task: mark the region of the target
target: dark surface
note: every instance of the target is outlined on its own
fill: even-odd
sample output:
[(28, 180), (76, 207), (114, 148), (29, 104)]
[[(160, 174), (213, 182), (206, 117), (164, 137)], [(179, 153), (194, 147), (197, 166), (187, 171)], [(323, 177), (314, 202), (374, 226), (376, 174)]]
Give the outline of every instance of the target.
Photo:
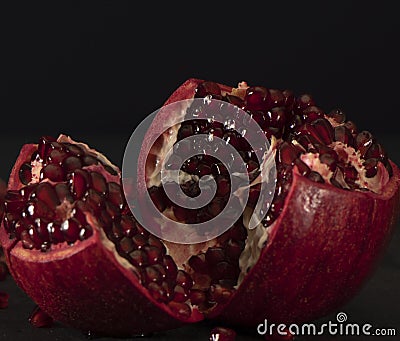
[[(181, 11), (168, 2), (138, 8), (135, 1), (78, 1), (45, 3), (31, 2), (26, 4), (3, 2), (0, 9), (2, 26), (2, 48), (0, 70), (0, 177), (6, 180), (22, 144), (37, 141), (40, 135), (48, 134), (56, 136), (62, 132), (85, 142), (108, 155), (114, 163), (121, 165), (124, 148), (133, 130), (144, 117), (158, 108), (175, 88), (190, 76), (233, 85), (242, 80), (271, 87), (292, 89), (298, 94), (310, 91), (325, 111), (340, 106), (361, 129), (370, 129), (383, 143), (393, 160), (400, 165), (400, 139), (395, 118), (398, 113), (398, 86), (393, 85), (399, 78), (399, 50), (397, 46), (400, 30), (396, 3), (341, 1), (327, 2), (323, 1), (269, 2), (263, 10), (254, 3), (227, 11), (226, 6), (219, 11), (215, 2), (211, 7), (206, 4)], [(396, 328), (400, 335), (400, 254), (398, 250), (400, 235), (398, 229), (379, 268), (360, 294), (342, 310), (347, 313), (351, 321), (368, 322), (377, 327)], [(10, 308), (0, 311), (0, 340), (85, 340), (81, 333), (58, 325), (51, 329), (35, 330), (26, 321), (34, 304), (20, 292), (10, 280), (0, 284), (0, 289), (10, 293)], [(207, 340), (210, 327), (207, 323), (153, 336), (153, 340)], [(400, 340), (398, 336), (375, 338), (381, 340)], [(240, 334), (237, 340), (253, 338), (248, 334)], [(323, 340), (351, 340), (324, 336)], [(356, 337), (355, 340), (373, 340), (373, 337)], [(326, 319), (336, 320), (334, 314)]]

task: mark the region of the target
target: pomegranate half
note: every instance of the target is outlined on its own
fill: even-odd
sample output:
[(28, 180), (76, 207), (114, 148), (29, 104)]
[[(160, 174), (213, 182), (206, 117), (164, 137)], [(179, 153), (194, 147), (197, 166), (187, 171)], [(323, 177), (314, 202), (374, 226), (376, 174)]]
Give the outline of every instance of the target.
[(236, 88), (197, 79), (189, 79), (172, 94), (165, 104), (193, 98), (205, 98), (205, 104), (218, 100), (238, 106), (260, 125), (260, 130), (272, 143), (264, 155), (276, 163), (277, 178), (273, 200), (264, 218), (255, 229), (248, 229), (249, 216), (259, 195), (265, 162), (259, 162), (246, 140), (246, 136), (235, 131), (230, 124), (207, 119), (191, 120), (170, 128), (152, 145), (154, 131), (168, 119), (169, 111), (161, 110), (146, 135), (142, 147), (139, 163), (146, 167), (139, 187), (148, 192), (158, 210), (172, 219), (190, 224), (207, 221), (218, 215), (228, 200), (231, 183), (224, 165), (208, 155), (200, 154), (183, 162), (181, 189), (193, 199), (199, 194), (199, 178), (211, 175), (217, 183), (216, 197), (203, 209), (193, 210), (180, 207), (166, 196), (158, 165), (165, 156), (166, 144), (178, 145), (188, 136), (201, 133), (222, 138), (238, 150), (246, 166), (250, 189), (245, 214), (220, 236), (206, 242), (193, 245), (176, 244), (157, 238), (141, 226), (129, 210), (122, 191), (120, 171), (98, 152), (63, 135), (57, 139), (42, 137), (38, 144), (24, 145), (11, 172), (5, 202), (5, 216), (0, 235), (10, 272), (20, 287), (53, 319), (84, 331), (102, 335), (126, 336), (166, 330), (207, 318), (216, 318), (232, 325), (254, 327), (266, 319), (279, 323), (305, 322), (320, 317), (338, 308), (352, 297), (371, 274), (390, 237), (398, 213), (400, 172), (396, 165), (390, 161), (383, 148), (369, 132), (361, 131), (338, 109), (325, 114), (310, 95), (295, 96), (291, 91), (248, 86), (244, 81)]

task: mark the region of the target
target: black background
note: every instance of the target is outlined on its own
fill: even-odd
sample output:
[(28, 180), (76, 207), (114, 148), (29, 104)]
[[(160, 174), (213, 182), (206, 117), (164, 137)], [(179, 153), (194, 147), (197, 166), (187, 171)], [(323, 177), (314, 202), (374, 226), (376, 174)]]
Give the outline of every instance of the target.
[[(172, 91), (188, 78), (195, 77), (235, 85), (240, 81), (276, 88), (290, 88), (297, 94), (310, 92), (325, 111), (340, 106), (360, 129), (368, 129), (380, 139), (396, 163), (400, 163), (397, 117), (398, 113), (399, 42), (400, 24), (394, 2), (336, 1), (251, 2), (212, 4), (195, 2), (175, 7), (170, 2), (138, 4), (133, 1), (100, 1), (92, 2), (64, 1), (2, 4), (0, 10), (2, 16), (0, 80), (0, 150), (1, 160), (0, 177), (6, 180), (22, 144), (37, 141), (41, 135), (57, 135), (62, 132), (87, 143), (106, 153), (114, 163), (121, 165), (125, 145), (135, 127), (144, 117), (160, 107)], [(377, 274), (376, 283), (354, 306), (364, 319), (372, 315), (383, 324), (386, 320), (400, 328), (399, 309), (392, 314), (382, 314), (400, 305), (399, 296), (393, 293), (399, 281), (399, 256), (393, 245), (385, 264), (389, 270)], [(387, 295), (383, 307), (375, 295)], [(38, 335), (54, 339), (51, 333)], [(362, 315), (364, 307), (369, 314)]]

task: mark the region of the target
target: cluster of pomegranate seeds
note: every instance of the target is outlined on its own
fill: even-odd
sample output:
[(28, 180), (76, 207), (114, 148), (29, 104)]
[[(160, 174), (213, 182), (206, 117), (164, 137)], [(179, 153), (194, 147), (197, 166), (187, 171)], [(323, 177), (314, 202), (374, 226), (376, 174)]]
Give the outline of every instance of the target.
[[(263, 226), (268, 227), (278, 218), (284, 206), (284, 201), (291, 186), (294, 166), (302, 176), (319, 183), (329, 183), (337, 187), (348, 190), (368, 190), (360, 180), (360, 168), (365, 169), (365, 178), (372, 178), (377, 174), (378, 164), (382, 163), (390, 176), (392, 172), (386, 153), (370, 132), (364, 131), (358, 132), (354, 123), (346, 120), (344, 112), (338, 109), (333, 110), (327, 114), (318, 106), (310, 95), (306, 94), (297, 97), (289, 90), (268, 89), (260, 86), (242, 88), (240, 92), (223, 93), (217, 83), (205, 81), (197, 86), (195, 98), (215, 99), (233, 104), (245, 111), (258, 124), (262, 132), (268, 139), (275, 138), (277, 178), (274, 197), (269, 210), (262, 222)], [(216, 303), (223, 302), (229, 298), (237, 282), (239, 271), (239, 257), (244, 249), (247, 232), (240, 219), (231, 229), (218, 238), (218, 245), (190, 258), (188, 272), (193, 276), (194, 284), (189, 295), (193, 303), (198, 305), (201, 309), (207, 309)], [(199, 223), (207, 221), (218, 215), (223, 209), (230, 197), (231, 179), (225, 166), (218, 160), (205, 151), (186, 160), (170, 159), (165, 168), (174, 169), (180, 164), (180, 170), (191, 176), (188, 181), (179, 185), (188, 197), (196, 197), (200, 191), (196, 179), (210, 174), (217, 182), (217, 191), (215, 197), (206, 206), (196, 210), (181, 207), (168, 198), (163, 184), (149, 188), (149, 193), (154, 203), (161, 212), (167, 210), (174, 213), (176, 220), (188, 223)], [(257, 157), (247, 141), (246, 136), (235, 130), (234, 117), (221, 117), (221, 110), (210, 101), (204, 101), (204, 105), (211, 105), (215, 119), (202, 118), (199, 106), (188, 107), (186, 119), (179, 128), (174, 148), (179, 156), (179, 150), (193, 150), (193, 145), (184, 138), (198, 134), (207, 134), (209, 139), (216, 137), (223, 139), (238, 151), (246, 166), (250, 182), (260, 174), (260, 165)], [(248, 206), (253, 207), (259, 196), (260, 184), (250, 188)], [(193, 110), (196, 110), (197, 118), (193, 120)], [(354, 168), (357, 160), (359, 169)]]
[(24, 163), (19, 170), (19, 176), (21, 181), (25, 186), (18, 190), (8, 190), (5, 199), (5, 211), (4, 225), (10, 236), (21, 240), (24, 247), (28, 249), (39, 249), (45, 252), (52, 245), (65, 242), (72, 244), (79, 240), (84, 240), (91, 236), (93, 231), (86, 218), (85, 212), (89, 212), (103, 221), (111, 222), (114, 215), (119, 215), (124, 207), (124, 200), (120, 184), (113, 182), (107, 182), (104, 176), (96, 170), (96, 166), (113, 174), (117, 174), (110, 166), (102, 164), (94, 155), (75, 144), (58, 142), (53, 138), (49, 137), (41, 137), (37, 149), (32, 154), (30, 162)]
[[(117, 174), (115, 170), (105, 164), (93, 154), (76, 144), (57, 141), (50, 137), (42, 137), (29, 162), (24, 163), (19, 170), (20, 181), (26, 185), (19, 190), (8, 190), (5, 199), (5, 227), (11, 238), (20, 240), (24, 248), (41, 252), (50, 252), (53, 245), (71, 245), (89, 238), (93, 233), (90, 219), (95, 219), (110, 241), (113, 242), (118, 253), (130, 262), (132, 271), (149, 291), (156, 300), (166, 304), (178, 314), (188, 317), (191, 313), (191, 308), (188, 302), (193, 284), (193, 280), (188, 273), (179, 269), (161, 241), (139, 225), (128, 208), (120, 183), (108, 180), (104, 173)], [(35, 315), (40, 321), (42, 314), (39, 310)]]
[[(238, 106), (257, 122), (265, 136), (269, 139), (273, 136), (278, 142), (276, 157), (277, 181), (273, 202), (263, 222), (264, 226), (270, 226), (281, 212), (285, 198), (291, 185), (293, 168), (296, 167), (299, 173), (313, 181), (323, 183), (328, 182), (337, 187), (348, 190), (369, 190), (360, 180), (359, 173), (362, 167), (366, 178), (372, 178), (377, 175), (379, 163), (383, 164), (391, 177), (392, 171), (386, 152), (369, 131), (358, 132), (354, 123), (346, 120), (344, 112), (337, 108), (327, 113), (317, 106), (312, 96), (305, 94), (295, 97), (291, 90), (268, 89), (260, 86), (246, 87), (242, 93), (223, 93), (217, 83), (205, 81), (197, 87), (195, 97), (222, 100)], [(206, 221), (217, 215), (224, 207), (229, 197), (230, 183), (226, 168), (212, 157), (204, 153), (190, 158), (184, 162), (181, 170), (189, 174), (199, 176), (212, 175), (218, 184), (217, 196), (206, 207), (199, 210), (191, 210), (172, 205), (173, 210), (178, 220), (183, 220), (189, 223), (196, 223)], [(178, 132), (176, 146), (181, 149), (180, 144), (185, 144), (182, 148), (190, 148), (187, 141), (182, 141), (185, 137), (197, 134), (209, 134), (210, 138), (216, 136), (223, 139), (238, 151), (246, 165), (251, 181), (259, 174), (260, 166), (257, 157), (246, 140), (246, 136), (239, 134), (232, 125), (232, 118), (221, 118), (217, 120), (207, 119), (189, 119), (182, 124)], [(259, 193), (259, 187), (256, 186), (250, 190), (249, 206), (256, 201)], [(199, 194), (195, 183), (185, 193), (192, 197)], [(153, 192), (163, 192), (162, 188), (152, 189)], [(169, 202), (164, 196), (162, 202)], [(357, 160), (359, 165), (357, 170), (355, 165)], [(183, 189), (188, 185), (180, 184)], [(217, 109), (215, 117), (219, 117)]]

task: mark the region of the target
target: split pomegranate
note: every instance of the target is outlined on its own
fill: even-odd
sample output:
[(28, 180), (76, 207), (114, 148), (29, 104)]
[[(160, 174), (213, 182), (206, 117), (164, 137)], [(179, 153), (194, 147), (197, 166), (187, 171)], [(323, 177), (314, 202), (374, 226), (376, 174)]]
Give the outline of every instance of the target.
[[(272, 203), (261, 222), (253, 229), (249, 229), (249, 219), (260, 194), (260, 185), (265, 179), (265, 160), (261, 163), (246, 140), (246, 135), (235, 130), (231, 118), (189, 120), (166, 131), (154, 145), (149, 145), (156, 127), (168, 120), (169, 110), (159, 111), (143, 142), (142, 149), (151, 152), (139, 154), (139, 164), (146, 164), (144, 178), (139, 180), (159, 211), (176, 221), (192, 224), (207, 221), (218, 215), (225, 206), (230, 196), (231, 180), (225, 166), (205, 152), (183, 161), (180, 186), (187, 197), (194, 198), (199, 194), (199, 180), (210, 175), (217, 182), (217, 191), (212, 201), (203, 208), (196, 210), (181, 207), (167, 197), (158, 165), (164, 158), (167, 143), (184, 149), (186, 137), (198, 134), (219, 137), (238, 150), (248, 174), (249, 197), (243, 216), (221, 235), (206, 242), (193, 245), (178, 244), (159, 239), (140, 225), (129, 209), (122, 189), (120, 171), (98, 152), (63, 135), (58, 138), (42, 137), (37, 144), (24, 145), (11, 173), (5, 200), (5, 215), (0, 237), (11, 273), (20, 287), (53, 319), (96, 335), (137, 335), (164, 330), (199, 321), (206, 317), (245, 327), (255, 327), (266, 318), (275, 323), (299, 323), (320, 317), (341, 306), (354, 295), (372, 272), (389, 239), (399, 206), (399, 170), (370, 132), (358, 130), (340, 109), (325, 113), (310, 95), (295, 96), (291, 91), (248, 86), (243, 82), (236, 88), (191, 78), (180, 86), (164, 105), (192, 98), (205, 98), (205, 106), (215, 100), (233, 104), (241, 109), (261, 127), (257, 134), (264, 134), (272, 143), (263, 155), (276, 163), (277, 179)], [(193, 109), (189, 105), (183, 115)]]

